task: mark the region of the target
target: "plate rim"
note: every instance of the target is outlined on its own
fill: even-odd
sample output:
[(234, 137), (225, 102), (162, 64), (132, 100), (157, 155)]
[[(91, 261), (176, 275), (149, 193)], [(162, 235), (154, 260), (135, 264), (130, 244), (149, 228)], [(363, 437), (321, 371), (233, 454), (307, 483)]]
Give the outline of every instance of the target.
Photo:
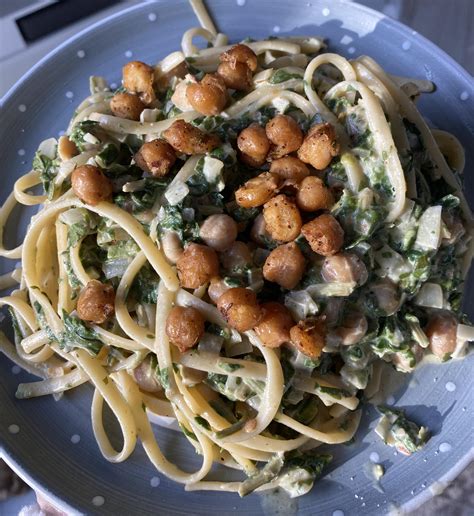
[[(51, 50), (17, 80), (0, 99), (0, 109), (5, 109), (10, 100), (25, 83), (50, 60), (81, 38), (107, 24), (132, 12), (146, 9), (155, 4), (160, 9), (168, 0), (150, 0), (127, 6), (97, 21), (73, 35)], [(351, 0), (328, 0), (328, 3), (336, 2), (343, 6), (358, 10), (376, 18), (379, 22), (387, 19), (398, 32), (405, 34), (408, 40), (415, 40), (421, 43), (430, 54), (435, 54), (464, 81), (472, 86), (473, 77), (466, 69), (444, 50), (422, 34), (400, 21), (380, 11)], [(50, 491), (47, 486), (41, 484), (8, 453), (5, 442), (0, 441), (0, 458), (36, 492), (40, 492), (45, 498), (54, 503), (56, 507), (64, 511), (68, 514), (81, 514), (76, 509)], [(444, 485), (450, 484), (474, 459), (474, 443), (464, 456), (436, 481)], [(434, 492), (428, 486), (401, 505), (400, 509), (407, 511), (413, 511), (435, 496)], [(177, 0), (181, 3), (188, 3), (188, 0)]]

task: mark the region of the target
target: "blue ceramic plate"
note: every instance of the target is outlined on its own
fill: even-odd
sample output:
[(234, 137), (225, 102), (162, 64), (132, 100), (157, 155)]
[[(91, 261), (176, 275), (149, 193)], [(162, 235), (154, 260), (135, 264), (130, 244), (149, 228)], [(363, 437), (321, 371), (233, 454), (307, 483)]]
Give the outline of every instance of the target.
[[(364, 409), (364, 420), (355, 444), (338, 448), (329, 474), (316, 485), (312, 493), (285, 507), (275, 500), (255, 495), (240, 500), (236, 495), (216, 493), (185, 493), (182, 487), (158, 475), (139, 447), (130, 459), (119, 465), (110, 464), (102, 458), (92, 434), (90, 419), (91, 389), (84, 387), (56, 402), (51, 398), (15, 401), (14, 394), (18, 382), (29, 378), (0, 356), (0, 442), (5, 459), (33, 486), (44, 491), (64, 510), (106, 514), (230, 514), (236, 512), (251, 514), (299, 513), (304, 514), (380, 514), (388, 511), (391, 505), (415, 508), (460, 472), (472, 456), (472, 359), (443, 366), (426, 365), (389, 400), (406, 409), (409, 415), (431, 428), (433, 436), (424, 450), (407, 459), (384, 445), (373, 432), (377, 417), (373, 409)], [(46, 137), (58, 135), (66, 126), (76, 103), (88, 94), (88, 77), (92, 74), (103, 75), (111, 82), (119, 83), (121, 66), (132, 58), (152, 63), (179, 47), (182, 32), (198, 23), (186, 1), (165, 0), (132, 7), (92, 27), (60, 47), (25, 76), (6, 97), (1, 116), (2, 202), (17, 178), (27, 170), (39, 142)], [(349, 57), (370, 54), (392, 73), (430, 79), (437, 84), (437, 91), (420, 102), (421, 109), (433, 124), (454, 133), (467, 149), (467, 172), (474, 166), (473, 130), (474, 118), (474, 94), (472, 78), (438, 48), (411, 30), (375, 12), (355, 4), (332, 0), (252, 1), (209, 0), (208, 5), (219, 28), (236, 41), (248, 36), (259, 38), (274, 34), (322, 35), (329, 40), (330, 48)], [(172, 430), (159, 428), (156, 433), (166, 453), (187, 468), (194, 469), (200, 461), (182, 437)], [(381, 461), (386, 469), (379, 491), (363, 473), (371, 458)], [(11, 224), (10, 244), (22, 237), (21, 227), (28, 217), (19, 213)], [(473, 174), (466, 174), (466, 190), (473, 197)], [(10, 323), (6, 318), (1, 324), (6, 332)]]

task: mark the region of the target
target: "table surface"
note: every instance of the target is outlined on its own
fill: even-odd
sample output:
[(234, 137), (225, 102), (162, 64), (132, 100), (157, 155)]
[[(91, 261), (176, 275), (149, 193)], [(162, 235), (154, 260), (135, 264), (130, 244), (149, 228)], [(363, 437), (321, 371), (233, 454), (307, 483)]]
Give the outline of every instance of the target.
[[(361, 4), (371, 7), (406, 24), (438, 45), (466, 69), (470, 74), (474, 74), (474, 0), (358, 0)], [(471, 464), (445, 491), (426, 503), (415, 512), (416, 516), (431, 516), (436, 513), (445, 516), (466, 516), (474, 514), (474, 464)], [(0, 79), (0, 97), (31, 65), (26, 59), (17, 58), (8, 63), (8, 74), (1, 70)], [(31, 491), (0, 502), (0, 516), (17, 514), (22, 506), (34, 503), (34, 497)], [(35, 55), (35, 59), (39, 59), (72, 33), (67, 29), (56, 34), (49, 43), (40, 45)], [(126, 4), (138, 3), (131, 0), (122, 2), (116, 7), (104, 11), (94, 18), (100, 18), (120, 9)], [(91, 20), (85, 20), (80, 24), (86, 26)], [(0, 485), (2, 480), (2, 473), (0, 464)]]

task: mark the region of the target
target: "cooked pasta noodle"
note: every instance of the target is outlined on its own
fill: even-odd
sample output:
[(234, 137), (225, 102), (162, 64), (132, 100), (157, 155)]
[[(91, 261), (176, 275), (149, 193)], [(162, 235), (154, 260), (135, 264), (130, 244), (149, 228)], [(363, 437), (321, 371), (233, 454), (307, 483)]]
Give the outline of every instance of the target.
[[(383, 363), (409, 373), (429, 351), (443, 360), (459, 355), (474, 333), (461, 317), (461, 294), (473, 250), (471, 214), (457, 178), (464, 166), (463, 148), (451, 134), (429, 128), (411, 100), (432, 87), (424, 81), (391, 76), (366, 56), (350, 61), (334, 53), (322, 53), (324, 41), (317, 37), (294, 37), (244, 41), (235, 48), (215, 27), (201, 0), (190, 0), (201, 26), (184, 33), (180, 48), (152, 67), (135, 61), (124, 68), (123, 88), (113, 93), (101, 77), (91, 77), (91, 95), (79, 105), (62, 141), (45, 140), (36, 152), (32, 170), (20, 177), (0, 210), (0, 257), (22, 261), (0, 279), (0, 289), (16, 289), (0, 300), (13, 316), (14, 344), (0, 333), (0, 352), (41, 380), (18, 385), (17, 398), (60, 394), (89, 382), (94, 390), (91, 410), (92, 428), (102, 455), (111, 462), (126, 461), (139, 441), (157, 470), (190, 490), (213, 490), (246, 493), (281, 487), (295, 497), (307, 492), (331, 456), (318, 452), (318, 446), (345, 443), (354, 438), (362, 415), (360, 397), (374, 398), (383, 379)], [(163, 455), (150, 422), (176, 422), (202, 461), (196, 472), (184, 471)], [(21, 246), (6, 250), (3, 234), (16, 203), (40, 208), (31, 219)], [(241, 482), (216, 482), (205, 480), (215, 462), (242, 472)], [(119, 451), (110, 443), (103, 403), (111, 409), (121, 429), (123, 443)], [(207, 40), (208, 48), (199, 49), (195, 39)]]

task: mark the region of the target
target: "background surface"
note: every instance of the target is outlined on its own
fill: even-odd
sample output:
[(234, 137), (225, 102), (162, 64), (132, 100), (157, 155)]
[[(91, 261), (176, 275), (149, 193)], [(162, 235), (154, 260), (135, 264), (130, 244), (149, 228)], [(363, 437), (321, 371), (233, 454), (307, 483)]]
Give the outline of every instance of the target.
[[(448, 53), (470, 73), (474, 74), (474, 0), (360, 0), (359, 3), (374, 8), (404, 23), (427, 37)], [(38, 41), (26, 51), (15, 53), (0, 61), (0, 97), (37, 61), (61, 42), (93, 22), (106, 17), (128, 5), (142, 2), (130, 1), (117, 1), (115, 5), (104, 10), (73, 25), (58, 31), (48, 37)], [(474, 513), (474, 465), (471, 466), (441, 494), (416, 511), (417, 515), (426, 516), (438, 513), (444, 516), (466, 516)], [(26, 488), (0, 464), (0, 516), (17, 514), (21, 506), (34, 504), (34, 495)], [(1, 0), (0, 18), (6, 15), (10, 9), (24, 3), (25, 5), (32, 2), (21, 2), (17, 0)], [(0, 31), (0, 45), (5, 45), (6, 32)], [(6, 497), (10, 492), (22, 492), (23, 494)], [(246, 0), (250, 4), (259, 0)]]

